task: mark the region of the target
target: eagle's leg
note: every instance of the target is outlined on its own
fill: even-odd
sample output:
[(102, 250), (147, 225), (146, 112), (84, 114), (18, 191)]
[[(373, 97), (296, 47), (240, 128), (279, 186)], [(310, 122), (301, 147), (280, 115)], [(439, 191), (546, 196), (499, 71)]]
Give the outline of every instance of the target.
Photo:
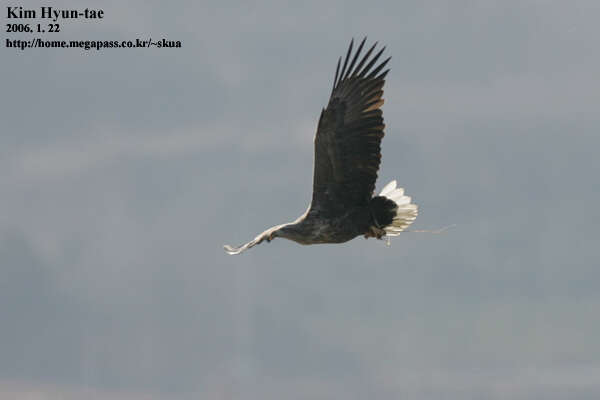
[(379, 239), (382, 239), (385, 234), (386, 234), (385, 230), (372, 226), (370, 226), (368, 231), (364, 234), (365, 239), (372, 237)]

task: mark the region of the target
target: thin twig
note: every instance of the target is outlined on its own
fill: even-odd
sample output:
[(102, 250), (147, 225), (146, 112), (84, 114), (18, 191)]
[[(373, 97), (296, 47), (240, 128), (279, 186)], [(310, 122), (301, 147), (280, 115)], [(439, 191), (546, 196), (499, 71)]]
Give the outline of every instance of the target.
[(426, 233), (439, 234), (444, 232), (450, 228), (457, 226), (455, 225), (457, 224), (452, 224), (445, 227), (435, 230), (407, 230), (402, 232), (402, 233), (406, 232), (419, 233)]

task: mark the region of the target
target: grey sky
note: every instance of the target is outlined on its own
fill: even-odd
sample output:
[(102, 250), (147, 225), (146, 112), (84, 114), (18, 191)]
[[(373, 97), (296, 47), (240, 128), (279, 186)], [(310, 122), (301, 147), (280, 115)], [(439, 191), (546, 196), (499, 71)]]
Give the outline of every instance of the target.
[[(97, 50), (1, 50), (0, 150), (0, 398), (79, 399), (395, 399), (597, 399), (600, 395), (600, 278), (598, 242), (600, 95), (599, 2), (538, 1), (489, 2), (302, 2), (297, 4), (230, 2), (78, 2), (81, 6), (103, 7), (106, 18), (100, 22), (65, 22), (56, 39), (121, 40), (152, 37), (183, 41), (182, 49)], [(260, 245), (237, 257), (226, 256), (221, 245), (243, 243), (269, 226), (295, 219), (308, 206), (312, 182), (312, 141), (319, 111), (327, 102), (336, 62), (354, 36), (386, 44), (392, 67), (385, 89), (383, 159), (377, 188), (395, 178), (421, 207), (415, 230), (458, 224), (443, 236), (407, 232), (391, 244), (359, 238), (345, 244), (304, 247), (284, 240)], [(54, 7), (74, 7), (72, 2), (56, 1)], [(37, 1), (14, 4), (39, 8)]]

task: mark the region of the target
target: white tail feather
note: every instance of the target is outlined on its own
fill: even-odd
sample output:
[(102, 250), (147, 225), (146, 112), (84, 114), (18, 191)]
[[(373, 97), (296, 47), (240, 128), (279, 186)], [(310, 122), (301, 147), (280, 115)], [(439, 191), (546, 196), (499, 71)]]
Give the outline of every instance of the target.
[(396, 180), (393, 180), (387, 184), (382, 190), (380, 193), (380, 196), (384, 196), (386, 195), (395, 189), (397, 184)]
[(394, 201), (397, 205), (396, 214), (391, 224), (383, 228), (386, 232), (386, 236), (397, 236), (409, 226), (415, 220), (418, 213), (418, 205), (411, 203), (411, 197), (404, 195), (404, 188), (397, 188), (397, 182), (394, 180), (390, 182), (381, 190), (380, 195)]

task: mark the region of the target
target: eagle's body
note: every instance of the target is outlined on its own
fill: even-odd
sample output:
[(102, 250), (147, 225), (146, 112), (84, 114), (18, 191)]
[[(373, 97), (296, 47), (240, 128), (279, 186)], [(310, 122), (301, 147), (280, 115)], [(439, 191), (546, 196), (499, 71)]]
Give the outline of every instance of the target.
[(381, 71), (388, 62), (389, 58), (374, 67), (385, 47), (370, 59), (375, 43), (358, 62), (365, 40), (363, 40), (351, 60), (353, 42), (351, 42), (341, 71), (341, 57), (338, 62), (333, 88), (328, 105), (321, 113), (315, 138), (315, 157), (312, 201), (307, 211), (294, 222), (273, 227), (265, 231), (246, 244), (237, 248), (224, 246), (228, 254), (237, 254), (265, 240), (269, 241), (276, 237), (283, 237), (302, 244), (341, 243), (360, 235), (371, 237), (395, 236), (413, 222), (417, 214), (417, 207), (401, 188), (396, 188), (396, 181), (391, 181), (378, 196), (373, 196), (381, 157), (380, 146), (385, 127), (381, 110), (384, 80), (389, 70)]
[(320, 216), (316, 211), (297, 222), (289, 225), (285, 224), (277, 231), (273, 237), (283, 237), (304, 244), (341, 243), (348, 241), (359, 235), (364, 234), (371, 223), (371, 218), (368, 207), (357, 207), (332, 219), (324, 216)]

